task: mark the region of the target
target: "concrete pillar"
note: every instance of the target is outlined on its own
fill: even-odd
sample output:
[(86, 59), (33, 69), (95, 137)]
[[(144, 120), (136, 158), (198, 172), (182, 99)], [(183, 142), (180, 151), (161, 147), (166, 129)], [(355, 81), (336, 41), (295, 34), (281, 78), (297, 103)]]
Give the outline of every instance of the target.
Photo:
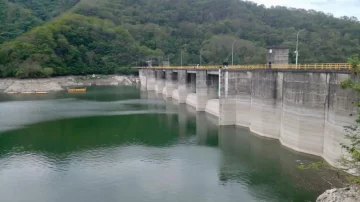
[[(181, 103), (185, 103), (188, 95), (187, 82), (187, 74), (186, 70), (178, 70), (178, 96), (177, 94), (178, 102)], [(177, 96), (173, 94), (173, 98), (175, 98)]]
[(246, 127), (250, 127), (251, 113), (251, 85), (252, 75), (251, 71), (238, 71), (237, 73), (236, 86), (236, 125)]
[(186, 77), (186, 81), (187, 89), (188, 93), (196, 93), (196, 70), (195, 73), (191, 72), (192, 73), (188, 72), (187, 71)]
[(151, 91), (154, 90), (155, 90), (156, 81), (155, 78), (155, 70), (151, 69), (147, 69), (146, 72), (146, 86), (147, 90)]
[(207, 76), (207, 72), (204, 70), (198, 70), (196, 73), (196, 101), (195, 105), (196, 111), (205, 111), (206, 105), (209, 98), (208, 95)]
[(282, 105), (281, 99), (282, 100), (281, 94), (277, 93), (282, 91), (282, 86), (279, 86), (277, 79), (282, 79), (278, 76), (278, 72), (270, 69), (266, 70), (256, 70), (252, 72), (252, 94), (251, 101), (250, 130), (258, 135), (272, 138), (279, 139), (280, 135), (281, 115), (282, 111), (281, 107)]
[(220, 72), (220, 83), (219, 104), (219, 125), (235, 125), (236, 123), (236, 86), (237, 72), (230, 72), (226, 69), (222, 69)]
[(163, 93), (163, 90), (165, 86), (165, 74), (163, 70), (155, 70), (156, 74), (156, 82), (155, 89), (156, 93)]
[(215, 71), (209, 73), (212, 73), (211, 74), (208, 73), (207, 77), (208, 95), (209, 101), (208, 99), (205, 111), (210, 114), (215, 115), (213, 116), (219, 117), (219, 75), (214, 75), (213, 73), (214, 72), (218, 73), (220, 71)]
[(173, 92), (177, 87), (177, 82), (175, 76), (177, 76), (177, 73), (172, 70), (166, 70), (166, 74), (165, 89), (164, 88), (165, 93), (164, 93), (167, 98), (171, 98), (173, 94)]
[(345, 90), (341, 88), (340, 83), (352, 77), (348, 74), (334, 73), (328, 73), (329, 82), (328, 84), (329, 88), (328, 99), (329, 100), (328, 105), (325, 109), (325, 122), (324, 137), (323, 158), (328, 162), (333, 165), (340, 163), (338, 161), (342, 155), (347, 155), (346, 151), (341, 147), (341, 143), (346, 144), (351, 143), (345, 137), (346, 131), (344, 130), (344, 126), (350, 126), (354, 124), (357, 116), (356, 102), (357, 104), (359, 99), (356, 95), (352, 90)]
[(319, 156), (322, 156), (323, 152), (324, 133), (325, 113), (328, 97), (328, 80), (329, 78), (327, 73), (314, 73), (294, 71), (295, 72), (288, 72), (284, 73), (283, 110), (281, 128), (281, 135), (280, 139), (283, 145), (298, 151)]
[(147, 74), (146, 70), (147, 71), (146, 69), (139, 69), (139, 73), (140, 83), (142, 87), (146, 87)]

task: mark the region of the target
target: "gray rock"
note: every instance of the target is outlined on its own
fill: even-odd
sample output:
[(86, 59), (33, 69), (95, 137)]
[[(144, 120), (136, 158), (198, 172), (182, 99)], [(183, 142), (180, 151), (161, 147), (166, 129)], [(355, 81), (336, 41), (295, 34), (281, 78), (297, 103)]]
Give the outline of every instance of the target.
[(351, 186), (349, 187), (337, 189), (333, 189), (325, 191), (323, 194), (318, 197), (317, 202), (360, 202), (360, 191), (359, 187), (355, 186)]

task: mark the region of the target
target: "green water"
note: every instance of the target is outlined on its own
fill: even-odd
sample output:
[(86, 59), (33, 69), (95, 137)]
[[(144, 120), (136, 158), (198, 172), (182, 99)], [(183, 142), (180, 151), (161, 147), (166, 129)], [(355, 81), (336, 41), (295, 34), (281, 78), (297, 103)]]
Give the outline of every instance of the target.
[(145, 92), (133, 87), (93, 87), (85, 94), (56, 93), (47, 95), (0, 95), (0, 201), (9, 202), (100, 202), (124, 201), (165, 202), (178, 201), (189, 202), (212, 201), (216, 202), (239, 201), (282, 201), (286, 202), (297, 201), (314, 201), (319, 194), (330, 186), (323, 180), (324, 173), (312, 170), (301, 171), (295, 167), (301, 163), (316, 161), (320, 159), (293, 152), (281, 146), (278, 141), (260, 138), (243, 128), (216, 126), (216, 118), (202, 113), (195, 113), (193, 109), (185, 105), (179, 105), (150, 93)]

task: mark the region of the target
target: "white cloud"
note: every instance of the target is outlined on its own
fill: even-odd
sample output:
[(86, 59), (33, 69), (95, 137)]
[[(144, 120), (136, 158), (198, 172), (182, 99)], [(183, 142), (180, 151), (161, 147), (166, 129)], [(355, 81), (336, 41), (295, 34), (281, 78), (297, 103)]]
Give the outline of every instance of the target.
[(348, 17), (354, 16), (360, 19), (360, 0), (270, 0), (250, 0), (259, 4), (263, 4), (267, 7), (279, 5), (282, 6), (297, 8), (311, 9), (319, 11), (322, 11), (326, 13), (331, 13), (335, 16), (337, 17), (346, 16), (350, 16)]

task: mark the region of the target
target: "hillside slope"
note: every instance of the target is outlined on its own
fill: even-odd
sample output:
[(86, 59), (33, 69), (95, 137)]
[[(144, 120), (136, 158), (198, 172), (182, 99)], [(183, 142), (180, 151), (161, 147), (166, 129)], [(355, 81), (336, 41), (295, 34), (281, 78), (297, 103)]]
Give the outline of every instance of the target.
[(71, 8), (79, 2), (79, 0), (38, 0), (34, 1), (24, 0), (0, 0), (0, 44), (6, 41), (10, 40), (35, 27), (41, 25), (45, 23), (49, 20), (61, 14), (65, 11)]
[[(88, 0), (82, 0), (76, 4), (77, 0), (67, 0), (65, 5), (75, 5), (69, 11), (62, 13), (60, 17), (32, 30), (13, 41), (0, 45), (0, 76), (6, 76), (23, 75), (24, 69), (34, 65), (42, 70), (46, 68), (51, 68), (55, 75), (88, 73), (96, 71), (100, 73), (113, 72), (120, 66), (132, 66), (150, 58), (156, 64), (169, 57), (171, 64), (180, 64), (180, 53), (183, 52), (183, 64), (198, 64), (200, 51), (203, 64), (219, 64), (226, 60), (231, 60), (231, 45), (235, 40), (234, 55), (234, 64), (265, 63), (265, 46), (282, 45), (289, 46), (291, 50), (290, 60), (294, 62), (294, 53), (296, 41), (296, 34), (298, 30), (305, 29), (300, 36), (300, 54), (299, 59), (300, 63), (331, 62), (345, 62), (349, 56), (359, 52), (360, 24), (356, 19), (347, 17), (337, 18), (321, 12), (275, 7), (269, 9), (254, 3), (235, 0)], [(53, 6), (51, 10), (37, 9), (33, 11), (34, 21), (40, 20), (39, 24), (56, 16), (69, 7)], [(21, 4), (23, 9), (29, 8), (25, 0), (12, 0)], [(42, 0), (41, 2), (56, 2), (53, 0)], [(42, 40), (38, 39), (46, 36), (50, 39)], [(122, 30), (119, 34), (116, 30)], [(52, 33), (47, 35), (43, 33)]]

